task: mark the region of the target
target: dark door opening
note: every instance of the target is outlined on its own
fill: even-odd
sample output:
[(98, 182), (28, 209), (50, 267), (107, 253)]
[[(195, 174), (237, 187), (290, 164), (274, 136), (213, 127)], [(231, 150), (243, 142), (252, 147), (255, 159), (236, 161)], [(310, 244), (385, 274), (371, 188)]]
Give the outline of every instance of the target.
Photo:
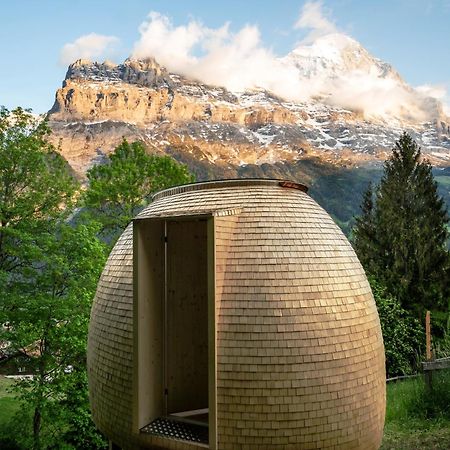
[(215, 389), (216, 383), (215, 290), (214, 221), (210, 215), (151, 219), (135, 219), (133, 226), (133, 259), (134, 299), (133, 314), (134, 334), (133, 411), (133, 422), (136, 430), (144, 434), (205, 444), (214, 449), (216, 445)]
[(208, 266), (207, 219), (197, 220), (171, 220), (166, 222), (166, 285), (164, 315), (164, 360), (165, 402), (166, 415), (181, 421), (208, 424)]

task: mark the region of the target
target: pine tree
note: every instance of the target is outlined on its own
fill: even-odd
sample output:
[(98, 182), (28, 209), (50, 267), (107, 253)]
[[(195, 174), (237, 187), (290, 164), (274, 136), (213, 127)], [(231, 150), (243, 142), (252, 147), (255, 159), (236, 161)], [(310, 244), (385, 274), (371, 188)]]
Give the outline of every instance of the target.
[(374, 276), (387, 288), (388, 292), (400, 300), (403, 307), (421, 315), (425, 309), (437, 309), (446, 310), (448, 302), (448, 278), (449, 256), (446, 247), (448, 218), (444, 202), (437, 192), (437, 185), (434, 180), (430, 163), (422, 159), (420, 148), (408, 134), (404, 133), (396, 143), (391, 156), (384, 164), (384, 173), (375, 195), (375, 204), (370, 204), (370, 195), (366, 192), (363, 203), (363, 214), (357, 221), (355, 231), (355, 248), (367, 272)]
[(363, 200), (361, 206), (361, 216), (357, 217), (353, 235), (354, 248), (359, 256), (361, 262), (368, 272), (372, 272), (374, 259), (376, 236), (375, 232), (374, 213), (374, 195), (372, 183), (370, 181), (368, 187), (363, 196)]

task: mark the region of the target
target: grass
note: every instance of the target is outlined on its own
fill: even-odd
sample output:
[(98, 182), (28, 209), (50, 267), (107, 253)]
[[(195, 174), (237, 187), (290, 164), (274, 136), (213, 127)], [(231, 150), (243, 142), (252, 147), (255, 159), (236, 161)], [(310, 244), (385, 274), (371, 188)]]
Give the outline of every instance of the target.
[(8, 389), (13, 385), (14, 381), (5, 377), (0, 375), (0, 427), (6, 424), (19, 409), (20, 407), (19, 403), (12, 392)]
[[(427, 392), (422, 377), (391, 383), (387, 387), (387, 401), (386, 418), (383, 441), (380, 450), (450, 450), (450, 371), (442, 371), (435, 374), (433, 385), (434, 391), (432, 395)], [(0, 430), (19, 409), (20, 405), (8, 388), (15, 382), (0, 375)]]
[(434, 374), (433, 393), (427, 391), (422, 377), (388, 384), (387, 389), (387, 404), (384, 434), (381, 450), (450, 450), (450, 371), (442, 371)]

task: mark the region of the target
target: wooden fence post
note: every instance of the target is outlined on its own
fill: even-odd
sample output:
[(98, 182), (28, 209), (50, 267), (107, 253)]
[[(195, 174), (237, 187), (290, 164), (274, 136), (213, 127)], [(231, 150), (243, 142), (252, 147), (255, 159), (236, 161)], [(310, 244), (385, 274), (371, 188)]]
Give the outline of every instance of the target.
[[(425, 325), (426, 331), (426, 357), (427, 361), (431, 361), (433, 358), (431, 347), (431, 322), (430, 311), (426, 311), (426, 321)], [(426, 370), (425, 373), (425, 380), (427, 388), (430, 392), (432, 389), (432, 370)]]

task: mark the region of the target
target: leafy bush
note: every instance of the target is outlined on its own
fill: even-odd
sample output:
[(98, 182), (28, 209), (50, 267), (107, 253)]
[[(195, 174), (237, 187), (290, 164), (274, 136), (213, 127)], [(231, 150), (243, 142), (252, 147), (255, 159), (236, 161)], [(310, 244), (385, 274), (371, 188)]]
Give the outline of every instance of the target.
[(369, 280), (376, 303), (380, 319), (385, 349), (387, 377), (414, 373), (419, 367), (420, 357), (423, 352), (425, 338), (423, 327), (417, 319), (413, 317), (401, 306), (399, 301), (391, 295), (387, 293), (385, 288), (373, 278)]
[(81, 370), (74, 370), (74, 377), (70, 380), (66, 390), (68, 394), (62, 405), (61, 411), (63, 411), (62, 424), (65, 424), (65, 431), (61, 438), (68, 447), (80, 450), (103, 450), (107, 448), (107, 442), (96, 428), (91, 416), (89, 404), (87, 374), (85, 367)]

